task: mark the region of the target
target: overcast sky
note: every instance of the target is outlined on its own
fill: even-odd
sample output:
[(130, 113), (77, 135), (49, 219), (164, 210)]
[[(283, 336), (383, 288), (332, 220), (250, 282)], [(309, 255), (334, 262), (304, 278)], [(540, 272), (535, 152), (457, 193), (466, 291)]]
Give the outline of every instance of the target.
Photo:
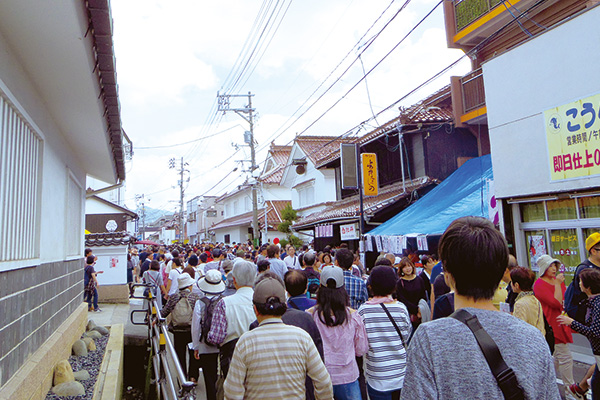
[[(251, 0), (229, 0), (212, 2), (197, 0), (113, 0), (114, 40), (123, 128), (134, 143), (134, 159), (127, 163), (126, 206), (135, 209), (134, 195), (143, 194), (151, 199), (146, 205), (172, 212), (179, 205), (178, 173), (169, 167), (169, 158), (184, 159), (187, 165), (185, 201), (202, 194), (217, 195), (233, 190), (245, 178), (237, 161), (250, 159), (250, 151), (242, 146), (236, 154), (232, 143), (243, 145), (243, 132), (249, 129), (246, 121), (234, 113), (215, 113), (217, 91), (229, 90), (228, 94), (254, 94), (252, 101), (257, 113), (254, 132), (258, 147), (257, 162), (263, 162), (269, 143), (288, 144), (296, 134), (338, 136), (384, 109), (463, 55), (462, 51), (447, 49), (441, 5), (399, 46), (347, 95), (348, 90), (363, 77), (363, 70), (370, 71), (437, 4), (439, 0), (414, 0), (390, 21), (406, 1), (374, 0), (300, 0), (279, 2)], [(401, 103), (408, 106), (449, 83), (449, 75), (466, 75), (471, 65), (466, 57), (453, 69)], [(231, 85), (240, 65), (247, 63), (249, 52), (239, 57), (244, 45), (257, 44), (255, 56), (236, 85)], [(271, 21), (261, 38), (251, 35), (258, 15), (265, 15), (265, 22), (274, 10)], [(391, 111), (378, 117), (377, 121), (382, 124), (398, 115), (396, 106)], [(302, 117), (297, 118), (339, 77), (339, 81)], [(360, 130), (361, 135), (376, 126), (375, 121)], [(247, 103), (241, 100), (231, 105), (242, 107)], [(341, 99), (337, 105), (314, 123), (330, 107)], [(375, 24), (357, 47), (359, 39)], [(362, 64), (356, 60), (361, 51)], [(375, 35), (389, 22), (380, 35)], [(340, 67), (328, 76), (340, 62)]]

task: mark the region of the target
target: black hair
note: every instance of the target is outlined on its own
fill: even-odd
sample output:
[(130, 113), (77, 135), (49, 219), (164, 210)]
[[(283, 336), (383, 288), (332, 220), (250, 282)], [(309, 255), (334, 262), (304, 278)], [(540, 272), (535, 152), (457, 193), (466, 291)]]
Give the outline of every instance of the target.
[(257, 263), (258, 273), (266, 271), (269, 267), (270, 266), (270, 262), (268, 260), (264, 259), (262, 260), (261, 260)]
[(352, 266), (354, 260), (354, 256), (353, 254), (349, 249), (345, 248), (340, 248), (342, 249), (337, 250), (335, 254), (337, 263), (342, 269), (347, 270)]
[(208, 259), (208, 255), (204, 252), (203, 252), (198, 256), (199, 260), (203, 263), (206, 263)]
[(285, 303), (281, 303), (277, 297), (269, 297), (266, 303), (262, 303), (252, 302), (256, 307), (257, 311), (260, 315), (281, 316), (285, 313), (287, 309), (287, 305)]
[(285, 273), (284, 277), (285, 287), (287, 291), (291, 297), (302, 295), (306, 292), (308, 284), (308, 280), (306, 275), (302, 272), (298, 270), (290, 270)]
[(383, 266), (387, 266), (392, 267), (392, 264), (390, 260), (384, 257), (381, 258), (377, 260), (376, 261), (374, 266), (378, 266), (382, 265)]
[(183, 263), (181, 259), (182, 258), (176, 257), (174, 258), (172, 259), (174, 260), (172, 260), (174, 264), (178, 267), (184, 266), (183, 265)]
[(585, 268), (580, 272), (579, 277), (583, 286), (590, 289), (592, 294), (596, 294), (600, 293), (600, 272), (595, 268)]
[(94, 252), (92, 250), (91, 248), (86, 248), (84, 251), (84, 253), (85, 257), (86, 257)]
[(177, 250), (173, 250), (171, 253), (173, 257), (174, 258), (178, 258), (179, 256), (179, 252)]
[(160, 265), (159, 261), (155, 260), (152, 260), (150, 264), (150, 268), (151, 270), (160, 271)]
[(477, 300), (484, 299), (488, 300), (492, 298), (506, 270), (508, 263), (508, 247), (505, 239), (489, 220), (481, 217), (462, 217), (452, 222), (441, 237), (439, 244), (439, 252), (443, 267), (454, 278), (457, 294)]
[(335, 281), (330, 279), (327, 286), (321, 285), (317, 293), (317, 303), (315, 307), (315, 311), (320, 319), (326, 326), (331, 327), (344, 324), (348, 317), (348, 313), (346, 307), (349, 306), (349, 297), (344, 287), (335, 288)]
[(394, 293), (396, 289), (397, 277), (395, 272), (391, 266), (380, 265), (382, 266), (376, 266), (372, 271), (368, 282), (373, 295), (376, 296), (387, 296)]
[(194, 255), (193, 255), (189, 257), (188, 261), (188, 265), (193, 266), (193, 267), (198, 265), (198, 261), (199, 261), (198, 257)]
[(86, 264), (90, 265), (94, 263), (95, 261), (95, 257), (92, 255), (86, 257)]

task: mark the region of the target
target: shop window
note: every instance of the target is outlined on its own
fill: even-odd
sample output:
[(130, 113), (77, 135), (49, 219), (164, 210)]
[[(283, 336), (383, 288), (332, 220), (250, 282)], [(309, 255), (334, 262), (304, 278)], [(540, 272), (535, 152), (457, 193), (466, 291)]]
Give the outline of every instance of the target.
[[(584, 241), (590, 235), (595, 232), (600, 232), (600, 228), (583, 228), (582, 231), (582, 235)], [(588, 257), (587, 250), (586, 248), (586, 253), (584, 258), (586, 258)], [(585, 244), (584, 247), (585, 249)]]
[(546, 203), (548, 214), (548, 220), (564, 220), (577, 219), (577, 213), (575, 201), (574, 199), (562, 199), (560, 200), (547, 201)]
[(520, 205), (522, 218), (522, 222), (529, 222), (544, 221), (546, 220), (543, 202), (535, 202), (533, 203), (523, 203)]
[(580, 214), (581, 218), (600, 218), (600, 197), (584, 197), (578, 199)]
[(525, 234), (526, 240), (528, 247), (528, 251), (529, 255), (528, 259), (529, 267), (536, 272), (540, 269), (537, 267), (536, 260), (542, 255), (548, 253), (547, 241), (544, 230), (539, 230), (535, 231), (526, 231)]
[(552, 245), (552, 256), (560, 260), (564, 266), (559, 270), (565, 274), (565, 284), (568, 285), (572, 280), (575, 271), (577, 267), (581, 262), (581, 257), (579, 247), (579, 242), (577, 234), (577, 230), (573, 228), (574, 229), (564, 229), (550, 230), (551, 241)]

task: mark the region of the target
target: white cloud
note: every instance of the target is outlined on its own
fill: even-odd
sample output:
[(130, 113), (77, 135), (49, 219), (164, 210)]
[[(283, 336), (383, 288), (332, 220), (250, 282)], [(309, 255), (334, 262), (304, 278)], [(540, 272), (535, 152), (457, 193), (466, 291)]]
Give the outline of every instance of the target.
[[(181, 143), (219, 132), (236, 125), (241, 125), (198, 143), (174, 148), (136, 151), (127, 176), (127, 196), (133, 198), (134, 193), (153, 193), (151, 206), (173, 207), (169, 200), (179, 200), (176, 173), (168, 168), (168, 158), (184, 156), (189, 165), (191, 178), (185, 198), (203, 193), (220, 181), (212, 194), (218, 193), (239, 175), (239, 171), (222, 181), (223, 177), (240, 164), (235, 161), (249, 158), (249, 151), (244, 148), (234, 155), (231, 142), (242, 144), (243, 131), (248, 129), (248, 123), (233, 113), (218, 116), (219, 125), (206, 126), (216, 94), (233, 66), (263, 2), (258, 0), (232, 0), (224, 2), (209, 2), (193, 0), (128, 0), (112, 2), (118, 77), (124, 127), (136, 147)], [(391, 1), (387, 0), (358, 1), (354, 0), (305, 0), (293, 2), (276, 36), (248, 82), (236, 93), (254, 92), (253, 104), (259, 113), (254, 130), (261, 150), (256, 159), (263, 162), (272, 135), (279, 133), (276, 144), (285, 144), (314, 121), (360, 79), (363, 70), (357, 62), (345, 77), (311, 110), (287, 130), (281, 133), (289, 117), (340, 61)], [(367, 78), (374, 112), (378, 112), (460, 56), (460, 51), (447, 49), (442, 8), (438, 8), (429, 20)], [(305, 133), (312, 135), (339, 135), (372, 115), (363, 81), (336, 107)], [(410, 4), (362, 56), (366, 71), (383, 57), (435, 4), (437, 0), (419, 0)], [(402, 103), (408, 106), (450, 82), (447, 74)], [(371, 34), (376, 32), (404, 2), (395, 2)], [(453, 72), (458, 76), (468, 72), (470, 62), (465, 61)], [(355, 50), (334, 77), (338, 76), (357, 55)], [(384, 115), (378, 122), (382, 123), (390, 119)], [(395, 108), (390, 113), (390, 118), (397, 113)]]

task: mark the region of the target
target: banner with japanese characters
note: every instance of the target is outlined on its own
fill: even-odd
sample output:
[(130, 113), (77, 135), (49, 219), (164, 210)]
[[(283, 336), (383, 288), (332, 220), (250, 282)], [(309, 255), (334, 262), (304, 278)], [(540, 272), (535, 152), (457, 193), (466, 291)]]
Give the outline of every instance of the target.
[(365, 196), (378, 196), (378, 174), (376, 154), (372, 153), (361, 153), (362, 167), (363, 191)]
[(547, 139), (551, 182), (600, 174), (600, 93), (576, 101), (544, 111), (545, 128)]
[(356, 223), (354, 224), (340, 225), (340, 239), (343, 240), (354, 240), (359, 238), (359, 230), (357, 225)]

